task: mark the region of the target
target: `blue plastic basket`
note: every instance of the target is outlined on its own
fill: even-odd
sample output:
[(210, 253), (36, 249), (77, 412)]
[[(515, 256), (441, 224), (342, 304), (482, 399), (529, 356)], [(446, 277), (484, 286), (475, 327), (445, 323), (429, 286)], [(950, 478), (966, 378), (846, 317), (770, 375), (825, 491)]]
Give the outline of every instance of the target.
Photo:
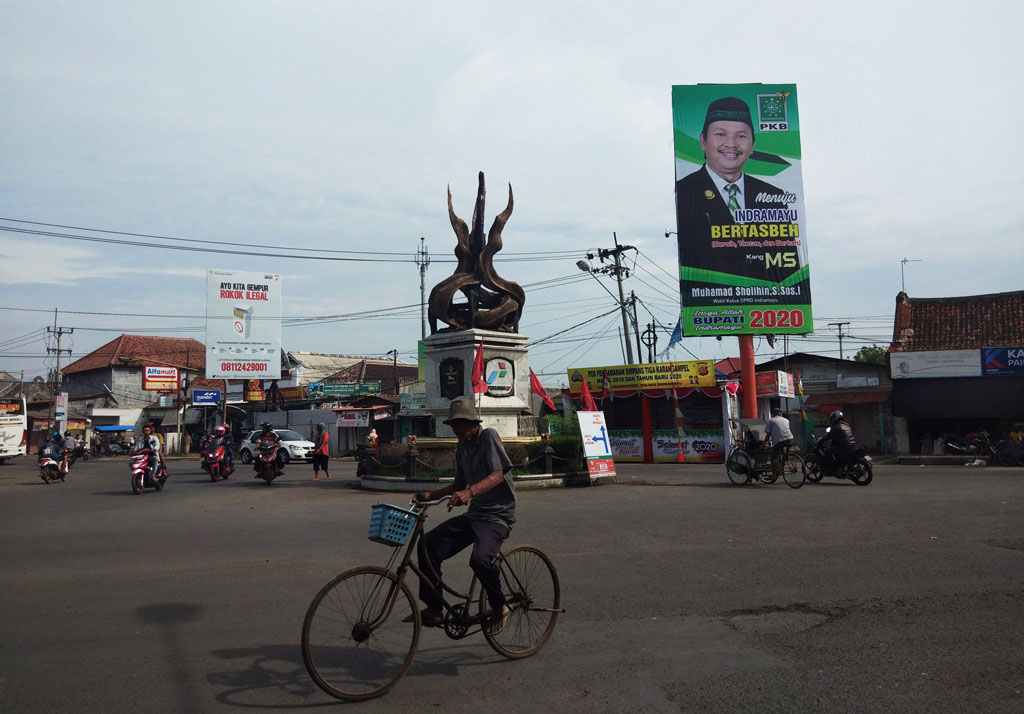
[(368, 534), (369, 540), (394, 547), (404, 545), (412, 532), (418, 516), (412, 511), (383, 503), (373, 504)]

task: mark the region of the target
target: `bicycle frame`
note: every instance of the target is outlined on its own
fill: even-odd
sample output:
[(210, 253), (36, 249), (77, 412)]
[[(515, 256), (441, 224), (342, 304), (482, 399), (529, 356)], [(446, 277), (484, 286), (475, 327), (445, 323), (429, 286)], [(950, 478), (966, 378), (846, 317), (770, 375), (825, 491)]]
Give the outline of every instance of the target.
[[(445, 497), (435, 501), (418, 503), (413, 506), (418, 507), (416, 523), (403, 552), (401, 548), (396, 548), (385, 565), (385, 570), (394, 571), (397, 580), (388, 580), (390, 586), (380, 614), (368, 622), (367, 627), (370, 632), (389, 618), (407, 573), (411, 570), (421, 582), (440, 596), (445, 614), (445, 624), (456, 608), (462, 607), (462, 619), (456, 623), (459, 630), (456, 634), (445, 625), (445, 632), (453, 639), (459, 639), (474, 633), (478, 630), (469, 631), (470, 625), (481, 624), (482, 618), (478, 616), (467, 616), (475, 594), (477, 579), (473, 579), (468, 593), (463, 594), (446, 585), (441, 578), (434, 573), (441, 588), (435, 587), (430, 578), (419, 568), (412, 555), (424, 534), (425, 513), (429, 507), (449, 500)], [(459, 600), (454, 604), (450, 604), (444, 595), (446, 591)], [(401, 552), (402, 557), (397, 568), (393, 567)], [(499, 551), (499, 558), (503, 557)]]

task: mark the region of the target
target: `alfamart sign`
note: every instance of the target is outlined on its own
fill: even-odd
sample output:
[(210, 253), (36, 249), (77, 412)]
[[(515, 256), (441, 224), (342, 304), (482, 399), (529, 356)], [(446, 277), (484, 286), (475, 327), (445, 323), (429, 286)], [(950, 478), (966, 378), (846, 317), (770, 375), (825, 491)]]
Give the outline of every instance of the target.
[(706, 84), (672, 87), (675, 163), (675, 187), (683, 336), (812, 333), (809, 266), (801, 168), (800, 127), (795, 84)]

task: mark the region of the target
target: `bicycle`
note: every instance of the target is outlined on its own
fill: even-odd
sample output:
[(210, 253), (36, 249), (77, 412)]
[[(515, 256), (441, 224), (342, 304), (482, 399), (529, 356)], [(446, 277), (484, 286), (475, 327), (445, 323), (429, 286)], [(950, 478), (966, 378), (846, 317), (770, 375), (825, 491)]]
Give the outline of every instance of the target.
[[(726, 461), (727, 475), (733, 484), (739, 486), (746, 485), (751, 479), (768, 484), (774, 483), (778, 477), (770, 457), (770, 446), (765, 442), (761, 442), (751, 427), (762, 424), (757, 420), (733, 420), (741, 426), (742, 437), (733, 448)], [(802, 456), (788, 445), (783, 448), (778, 461), (779, 469), (786, 484), (793, 489), (801, 488), (806, 479), (806, 465)]]
[[(420, 608), (404, 579), (411, 570), (421, 582), (439, 594), (443, 601), (443, 630), (450, 639), (461, 639), (481, 631), (489, 645), (499, 654), (512, 660), (534, 655), (549, 638), (562, 611), (558, 574), (549, 557), (532, 545), (520, 545), (497, 555), (502, 586), (509, 610), (503, 625), (495, 627), (487, 597), (474, 574), (467, 593), (459, 593), (440, 580), (438, 589), (412, 559), (423, 534), (428, 507), (449, 501), (447, 496), (433, 501), (410, 502), (410, 510), (380, 503), (373, 506), (369, 538), (395, 548), (385, 567), (363, 566), (343, 572), (326, 584), (314, 597), (307, 611), (302, 628), (302, 652), (306, 668), (315, 683), (327, 694), (346, 701), (360, 701), (378, 697), (390, 690), (406, 672), (417, 650), (421, 629)], [(471, 613), (474, 597), (479, 601), (476, 614)], [(456, 599), (452, 604), (444, 597), (446, 592)]]

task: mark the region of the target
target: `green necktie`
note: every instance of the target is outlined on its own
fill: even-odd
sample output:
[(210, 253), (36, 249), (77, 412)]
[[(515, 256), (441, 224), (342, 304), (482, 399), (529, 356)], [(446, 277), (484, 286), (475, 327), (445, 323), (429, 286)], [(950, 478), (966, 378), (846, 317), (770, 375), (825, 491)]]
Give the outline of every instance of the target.
[(737, 194), (739, 191), (737, 184), (727, 184), (725, 187), (728, 193), (728, 207), (730, 211), (734, 213), (741, 208), (737, 199)]

